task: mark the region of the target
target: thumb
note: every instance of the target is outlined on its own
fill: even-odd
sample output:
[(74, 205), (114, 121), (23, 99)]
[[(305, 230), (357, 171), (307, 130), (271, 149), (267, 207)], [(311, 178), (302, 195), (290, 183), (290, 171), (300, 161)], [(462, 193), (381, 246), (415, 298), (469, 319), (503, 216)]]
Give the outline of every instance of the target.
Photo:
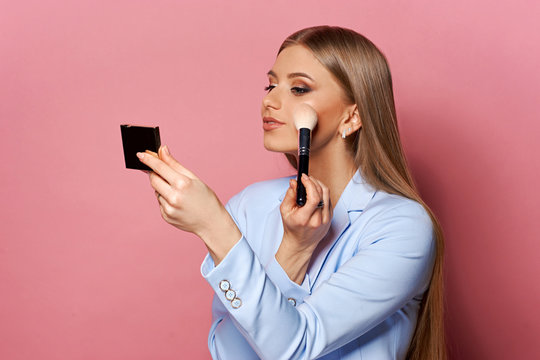
[(189, 170), (180, 164), (170, 153), (169, 148), (165, 145), (160, 147), (158, 151), (159, 153), (159, 157), (168, 165), (174, 170), (183, 175), (189, 178), (193, 179), (197, 179), (197, 176)]

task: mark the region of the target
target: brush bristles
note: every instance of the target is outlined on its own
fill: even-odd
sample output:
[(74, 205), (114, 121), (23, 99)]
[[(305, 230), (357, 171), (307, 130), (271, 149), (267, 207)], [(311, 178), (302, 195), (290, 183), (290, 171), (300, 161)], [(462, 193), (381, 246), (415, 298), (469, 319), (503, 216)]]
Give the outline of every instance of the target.
[(294, 111), (293, 116), (295, 125), (298, 130), (302, 128), (306, 128), (310, 130), (313, 130), (317, 123), (317, 114), (313, 108), (309, 104), (302, 103), (297, 106)]

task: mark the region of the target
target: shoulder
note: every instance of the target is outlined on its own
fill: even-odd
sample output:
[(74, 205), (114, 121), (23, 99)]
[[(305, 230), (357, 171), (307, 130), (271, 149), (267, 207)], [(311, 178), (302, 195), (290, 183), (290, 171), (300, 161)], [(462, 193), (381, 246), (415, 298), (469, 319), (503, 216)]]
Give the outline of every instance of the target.
[(377, 191), (366, 207), (364, 212), (372, 214), (372, 216), (380, 218), (392, 218), (397, 216), (411, 218), (417, 221), (431, 223), (430, 217), (423, 205), (416, 201), (399, 195), (387, 193), (383, 191)]
[(399, 195), (391, 194), (381, 191), (377, 191), (364, 210), (362, 215), (364, 224), (364, 245), (370, 245), (380, 241), (384, 241), (398, 246), (402, 245), (429, 252), (433, 245), (434, 237), (432, 220), (424, 206), (416, 201), (409, 199)]

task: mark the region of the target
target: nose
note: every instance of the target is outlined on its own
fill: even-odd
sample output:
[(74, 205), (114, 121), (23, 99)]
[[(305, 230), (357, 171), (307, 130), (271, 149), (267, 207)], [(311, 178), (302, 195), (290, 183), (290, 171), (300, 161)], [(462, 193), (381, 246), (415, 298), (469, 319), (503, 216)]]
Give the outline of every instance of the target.
[(279, 109), (281, 106), (281, 101), (279, 95), (278, 88), (274, 88), (268, 92), (264, 97), (262, 103), (264, 108), (268, 108)]

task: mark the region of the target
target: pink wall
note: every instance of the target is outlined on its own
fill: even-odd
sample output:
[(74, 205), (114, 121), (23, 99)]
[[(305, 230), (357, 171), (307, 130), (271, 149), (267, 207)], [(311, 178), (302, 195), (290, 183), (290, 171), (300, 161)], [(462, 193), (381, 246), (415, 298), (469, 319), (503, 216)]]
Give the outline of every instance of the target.
[(530, 359), (539, 357), (540, 313), (538, 206), (540, 91), (540, 5), (532, 1), (366, 1), (356, 2), (272, 1), (263, 5), (250, 1), (226, 2), (166, 1), (0, 1), (0, 132), (3, 156), (0, 167), (0, 358), (8, 360), (29, 359), (208, 359), (206, 344), (211, 292), (198, 273), (205, 247), (192, 236), (177, 231), (162, 221), (145, 175), (124, 169), (119, 123), (159, 124), (163, 140), (181, 161), (209, 183), (224, 201), (249, 183), (289, 172), (283, 158), (263, 151), (259, 110), (268, 71), (282, 38), (301, 27), (325, 23), (350, 27), (368, 36), (387, 54), (393, 71), (400, 124), (407, 153), (422, 193), (440, 216), (447, 235), (447, 281), (448, 327), (453, 359)]

